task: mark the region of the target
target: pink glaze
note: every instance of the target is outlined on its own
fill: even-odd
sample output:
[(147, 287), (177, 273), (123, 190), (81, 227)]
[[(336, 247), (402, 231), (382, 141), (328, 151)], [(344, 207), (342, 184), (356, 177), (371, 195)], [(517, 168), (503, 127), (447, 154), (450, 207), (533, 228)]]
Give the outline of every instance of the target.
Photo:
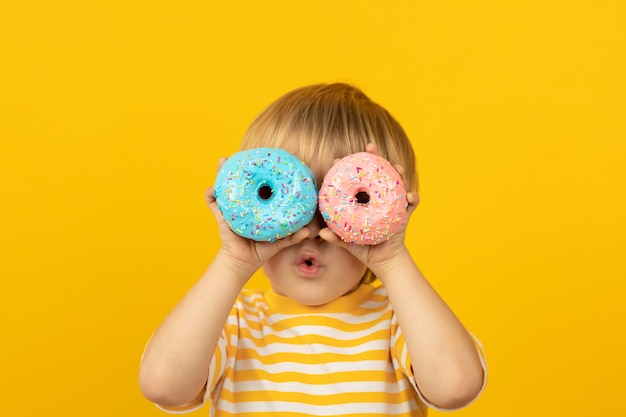
[(346, 156), (333, 166), (325, 176), (319, 192), (319, 209), (330, 230), (347, 242), (365, 245), (375, 245), (385, 241), (396, 232), (403, 222), (407, 208), (406, 189), (399, 173), (387, 160), (371, 153), (361, 152)]

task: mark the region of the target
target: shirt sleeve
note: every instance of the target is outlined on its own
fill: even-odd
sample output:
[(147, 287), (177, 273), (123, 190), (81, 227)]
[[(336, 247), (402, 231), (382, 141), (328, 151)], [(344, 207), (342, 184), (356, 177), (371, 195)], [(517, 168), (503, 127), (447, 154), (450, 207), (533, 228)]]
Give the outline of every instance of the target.
[(430, 408), (440, 411), (452, 411), (463, 408), (467, 406), (477, 399), (484, 390), (487, 382), (487, 366), (485, 352), (482, 343), (474, 335), (470, 333), (476, 347), (483, 370), (483, 382), (480, 390), (473, 400), (462, 406), (453, 409), (447, 408), (444, 409), (433, 404), (426, 399), (420, 391), (416, 382), (404, 337), (394, 315), (391, 322), (392, 336), (391, 345), (392, 357), (399, 367), (401, 371), (406, 377), (422, 402)]

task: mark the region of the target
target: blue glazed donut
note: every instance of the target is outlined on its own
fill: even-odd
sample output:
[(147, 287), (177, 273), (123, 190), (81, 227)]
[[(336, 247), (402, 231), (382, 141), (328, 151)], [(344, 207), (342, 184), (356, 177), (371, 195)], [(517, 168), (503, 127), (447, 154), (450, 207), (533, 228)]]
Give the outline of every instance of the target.
[(218, 206), (228, 226), (238, 235), (257, 241), (272, 241), (288, 236), (309, 223), (314, 217), (317, 207), (317, 187), (315, 177), (307, 165), (292, 154), (282, 149), (272, 148), (257, 148), (238, 152), (227, 159), (218, 173), (214, 189), (214, 195)]

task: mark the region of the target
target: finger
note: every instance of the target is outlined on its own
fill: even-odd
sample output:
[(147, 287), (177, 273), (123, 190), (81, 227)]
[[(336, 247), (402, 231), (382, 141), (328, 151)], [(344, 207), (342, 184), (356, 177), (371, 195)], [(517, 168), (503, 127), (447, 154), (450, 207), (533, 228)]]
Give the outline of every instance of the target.
[[(208, 204), (210, 205), (215, 202), (215, 194), (214, 196), (215, 190), (213, 186), (207, 189), (205, 194), (205, 198)], [(219, 171), (228, 158), (226, 157), (220, 157), (218, 161), (217, 171)]]
[(207, 198), (207, 202), (210, 209), (213, 214), (218, 222), (223, 220), (223, 216), (214, 198), (208, 197)]
[(403, 166), (399, 164), (395, 164), (394, 166), (393, 164), (394, 169), (400, 174), (403, 179), (404, 179), (405, 175), (405, 171)]
[(220, 157), (218, 161), (218, 165), (217, 170), (221, 169), (222, 165), (225, 163), (228, 158), (226, 157)]
[(365, 150), (366, 152), (371, 153), (377, 155), (379, 155), (377, 145), (373, 143), (368, 143)]
[(408, 193), (407, 194), (407, 199), (408, 205), (406, 214), (406, 218), (409, 218), (417, 207), (420, 201), (419, 194), (415, 192), (410, 192)]
[(408, 193), (407, 194), (407, 200), (410, 206), (417, 207), (420, 201), (420, 197), (418, 193), (416, 192), (410, 192)]
[(218, 221), (221, 221), (223, 217), (221, 212), (219, 209), (214, 193), (214, 187), (209, 187), (206, 192), (205, 199), (206, 197), (206, 202)]
[(210, 187), (206, 190), (205, 195), (206, 201), (210, 204), (215, 201), (214, 188), (215, 187)]
[(277, 240), (271, 243), (275, 245), (277, 250), (281, 250), (290, 246), (296, 245), (305, 239), (310, 235), (310, 230), (305, 227), (288, 236)]
[(331, 243), (336, 243), (341, 242), (341, 239), (327, 227), (323, 227), (325, 228), (320, 229), (318, 233), (319, 236), (325, 241)]

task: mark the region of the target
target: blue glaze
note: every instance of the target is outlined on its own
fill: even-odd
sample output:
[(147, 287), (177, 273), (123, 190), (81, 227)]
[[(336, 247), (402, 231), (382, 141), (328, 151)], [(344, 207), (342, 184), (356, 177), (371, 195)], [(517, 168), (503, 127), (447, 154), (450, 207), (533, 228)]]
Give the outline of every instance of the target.
[(283, 149), (271, 148), (257, 148), (236, 153), (226, 160), (217, 175), (214, 190), (216, 201), (224, 219), (233, 232), (243, 237), (258, 241), (272, 241), (286, 237), (308, 224), (314, 217), (317, 207), (318, 194), (315, 177), (307, 165), (295, 156)]

